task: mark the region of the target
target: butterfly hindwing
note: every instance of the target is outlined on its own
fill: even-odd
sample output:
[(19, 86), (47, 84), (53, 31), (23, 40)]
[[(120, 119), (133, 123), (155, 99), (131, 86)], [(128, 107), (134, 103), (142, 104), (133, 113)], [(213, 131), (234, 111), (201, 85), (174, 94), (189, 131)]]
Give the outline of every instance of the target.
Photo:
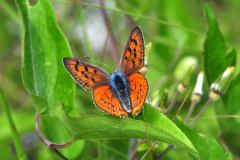
[(135, 72), (130, 75), (129, 75), (128, 79), (130, 88), (130, 97), (132, 108), (132, 115), (135, 116), (142, 110), (144, 103), (145, 102), (149, 87), (148, 86), (147, 80), (145, 78), (140, 72)]
[[(113, 93), (112, 83), (112, 79), (116, 85), (123, 85), (121, 81), (117, 82), (115, 78), (110, 77), (105, 71), (95, 66), (73, 58), (64, 58), (63, 62), (68, 71), (78, 84), (82, 86), (85, 89), (89, 90), (93, 90), (93, 100), (97, 107), (106, 112), (114, 116), (119, 117), (128, 117), (128, 113), (124, 109), (122, 105), (122, 99), (118, 98), (115, 92)], [(143, 33), (139, 27), (135, 27), (131, 33), (124, 52), (117, 72), (124, 74), (124, 81), (127, 77), (128, 85), (119, 88), (129, 88), (128, 92), (130, 95), (131, 110), (132, 116), (136, 116), (142, 109), (147, 96), (148, 90), (149, 89), (147, 81), (144, 76), (139, 71), (144, 65), (144, 46)], [(117, 92), (122, 93), (122, 90), (118, 89)]]
[(120, 102), (114, 95), (111, 90), (109, 85), (103, 85), (98, 87), (93, 90), (93, 98), (96, 105), (102, 110), (112, 115), (119, 117), (128, 117), (128, 115), (123, 109), (121, 106)]
[(108, 83), (108, 74), (104, 71), (92, 65), (86, 63), (74, 58), (65, 58), (64, 57), (63, 62), (68, 71), (75, 80), (80, 85), (85, 89), (89, 90), (94, 88), (100, 85)]
[(136, 71), (140, 69), (144, 66), (144, 45), (143, 34), (140, 28), (139, 27), (135, 27), (132, 31), (129, 38), (120, 63), (121, 70), (126, 74), (128, 74), (134, 71)]

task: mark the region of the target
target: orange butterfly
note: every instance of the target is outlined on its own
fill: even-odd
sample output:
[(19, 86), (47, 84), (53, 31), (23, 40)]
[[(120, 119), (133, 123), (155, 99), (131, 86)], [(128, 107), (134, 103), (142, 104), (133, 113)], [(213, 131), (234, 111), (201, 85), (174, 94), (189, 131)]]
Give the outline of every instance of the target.
[(95, 66), (74, 58), (64, 58), (63, 62), (68, 71), (78, 84), (87, 90), (93, 90), (93, 98), (96, 105), (102, 110), (114, 116), (121, 117), (128, 117), (128, 113), (132, 113), (132, 116), (136, 116), (142, 109), (148, 92), (148, 83), (144, 76), (139, 71), (144, 65), (144, 54), (145, 50), (144, 46), (143, 33), (139, 27), (135, 27), (131, 33), (124, 52), (122, 56), (118, 70), (114, 72), (110, 75), (103, 70)]

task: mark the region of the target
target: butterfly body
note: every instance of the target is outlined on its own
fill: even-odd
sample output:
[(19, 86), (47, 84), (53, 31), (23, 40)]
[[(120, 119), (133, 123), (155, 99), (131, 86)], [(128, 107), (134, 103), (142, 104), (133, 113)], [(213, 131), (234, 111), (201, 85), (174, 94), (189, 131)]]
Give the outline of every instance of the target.
[(93, 100), (97, 107), (103, 111), (117, 117), (128, 117), (129, 112), (134, 116), (141, 112), (148, 93), (148, 84), (143, 74), (138, 71), (144, 66), (144, 44), (142, 31), (139, 27), (135, 27), (131, 33), (129, 38), (124, 52), (121, 59), (120, 64), (117, 70), (110, 75), (102, 69), (98, 67), (91, 64), (86, 63), (80, 60), (73, 58), (64, 58), (63, 63), (67, 70), (76, 82), (84, 89), (93, 91)]
[(115, 71), (117, 72), (113, 72), (110, 78), (109, 83), (110, 86), (113, 93), (119, 100), (120, 101), (123, 108), (126, 112), (130, 113), (131, 111), (130, 93), (129, 81), (128, 80), (125, 74), (121, 71)]

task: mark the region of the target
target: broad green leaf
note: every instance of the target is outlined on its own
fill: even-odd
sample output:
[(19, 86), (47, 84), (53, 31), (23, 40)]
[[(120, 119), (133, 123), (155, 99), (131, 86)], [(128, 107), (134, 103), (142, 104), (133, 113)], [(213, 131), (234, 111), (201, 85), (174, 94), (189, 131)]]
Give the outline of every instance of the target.
[(192, 154), (197, 155), (197, 153), (191, 142), (177, 126), (170, 120), (160, 112), (149, 105), (146, 105), (142, 114), (138, 119), (126, 118), (122, 118), (122, 119), (110, 116), (84, 116), (77, 118), (66, 118), (65, 123), (69, 127), (73, 134), (75, 139), (120, 139), (139, 138), (143, 138), (156, 140), (168, 143), (173, 144), (179, 147), (184, 148)]
[(31, 94), (39, 112), (47, 111), (52, 114), (55, 113), (56, 108), (61, 106), (62, 104), (67, 112), (71, 110), (73, 103), (73, 96), (75, 92), (75, 88), (74, 84), (69, 75), (67, 75), (62, 63), (62, 57), (71, 57), (72, 55), (71, 51), (66, 39), (61, 30), (57, 25), (53, 9), (49, 1), (50, 0), (39, 0), (37, 4), (33, 6), (29, 5), (27, 0), (16, 0), (17, 4), (22, 16), (24, 34), (23, 35), (23, 49), (22, 70), (22, 74), (23, 82), (25, 86)]
[(178, 126), (185, 134), (191, 141), (193, 145), (194, 145), (199, 154), (199, 156), (201, 160), (229, 160), (230, 156), (231, 156), (230, 153), (225, 152), (221, 145), (213, 138), (210, 138), (206, 137), (203, 135), (198, 134), (180, 122), (178, 120), (176, 123)]
[(204, 43), (204, 50), (203, 54), (204, 64), (204, 69), (206, 76), (207, 81), (209, 85), (216, 80), (221, 73), (229, 66), (231, 66), (235, 64), (236, 58), (236, 51), (233, 50), (230, 54), (226, 54), (226, 50), (225, 41), (223, 36), (218, 26), (218, 24), (214, 14), (208, 5), (205, 6), (205, 7), (208, 25), (208, 29), (207, 36)]

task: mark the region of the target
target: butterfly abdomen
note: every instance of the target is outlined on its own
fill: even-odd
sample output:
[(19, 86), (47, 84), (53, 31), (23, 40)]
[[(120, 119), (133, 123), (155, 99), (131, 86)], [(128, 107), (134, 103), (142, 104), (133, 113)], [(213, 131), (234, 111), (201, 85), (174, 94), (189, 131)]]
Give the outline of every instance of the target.
[(120, 71), (119, 71), (112, 73), (112, 74), (110, 78), (110, 86), (114, 95), (118, 98), (121, 103), (124, 110), (129, 113), (131, 112), (130, 92), (130, 89), (128, 80), (124, 74)]

